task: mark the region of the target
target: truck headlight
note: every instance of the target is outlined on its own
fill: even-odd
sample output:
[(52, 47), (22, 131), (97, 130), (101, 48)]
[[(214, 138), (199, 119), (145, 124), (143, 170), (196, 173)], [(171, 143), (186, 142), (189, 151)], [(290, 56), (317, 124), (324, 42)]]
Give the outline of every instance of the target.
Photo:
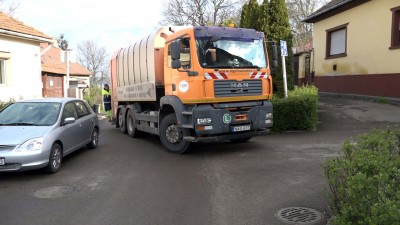
[(210, 118), (197, 118), (197, 120), (196, 120), (198, 125), (212, 124), (210, 123), (212, 123), (212, 119)]
[(271, 113), (266, 113), (266, 119), (272, 119), (273, 118), (273, 114)]
[(44, 138), (35, 138), (28, 140), (19, 146), (15, 151), (18, 152), (25, 152), (34, 151), (38, 151), (42, 150)]

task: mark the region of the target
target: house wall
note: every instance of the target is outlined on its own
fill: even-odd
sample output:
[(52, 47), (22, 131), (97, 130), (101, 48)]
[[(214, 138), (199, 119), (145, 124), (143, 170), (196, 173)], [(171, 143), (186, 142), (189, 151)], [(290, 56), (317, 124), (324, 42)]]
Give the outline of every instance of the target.
[(6, 82), (4, 85), (0, 85), (0, 101), (8, 101), (12, 99), (16, 100), (42, 97), (41, 63), (40, 58), (40, 48), (38, 43), (31, 41), (20, 39), (4, 36), (0, 36), (0, 52), (10, 52), (12, 57), (8, 60), (6, 67)]
[[(316, 73), (315, 83), (321, 91), (368, 95), (373, 95), (393, 97), (400, 97), (400, 90), (390, 90), (383, 84), (394, 82), (400, 83), (400, 49), (390, 50), (392, 21), (392, 13), (390, 9), (396, 7), (400, 6), (400, 0), (373, 0), (346, 11), (318, 22), (314, 24), (313, 42), (315, 53), (315, 58), (314, 69)], [(326, 53), (326, 30), (342, 25), (348, 23), (347, 30), (347, 56), (339, 58), (325, 59)], [(337, 67), (336, 71), (332, 70), (335, 64)], [(347, 80), (353, 85), (346, 84)]]

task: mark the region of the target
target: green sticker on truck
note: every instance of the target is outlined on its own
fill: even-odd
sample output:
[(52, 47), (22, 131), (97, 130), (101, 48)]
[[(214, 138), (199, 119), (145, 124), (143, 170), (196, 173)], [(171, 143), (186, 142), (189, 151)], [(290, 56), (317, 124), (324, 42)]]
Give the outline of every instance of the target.
[(229, 124), (231, 122), (232, 118), (230, 114), (224, 114), (223, 117), (223, 121), (225, 124)]

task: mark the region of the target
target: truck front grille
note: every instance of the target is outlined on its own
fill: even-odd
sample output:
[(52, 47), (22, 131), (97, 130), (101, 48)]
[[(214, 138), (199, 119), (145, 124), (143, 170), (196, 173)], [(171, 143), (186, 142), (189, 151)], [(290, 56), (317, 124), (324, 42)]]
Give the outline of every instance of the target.
[(259, 79), (252, 79), (250, 80), (237, 81), (233, 80), (214, 80), (214, 89), (215, 97), (222, 97), (243, 96), (250, 96), (261, 95), (262, 93), (262, 81)]

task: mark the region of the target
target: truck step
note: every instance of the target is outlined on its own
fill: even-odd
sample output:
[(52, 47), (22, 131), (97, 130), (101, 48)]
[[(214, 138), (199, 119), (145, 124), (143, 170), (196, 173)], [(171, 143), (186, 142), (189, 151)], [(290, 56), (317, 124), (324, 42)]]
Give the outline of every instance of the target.
[(191, 124), (182, 124), (182, 128), (194, 129), (193, 128), (195, 127)]
[(190, 116), (194, 114), (190, 111), (184, 111), (183, 110), (182, 115), (186, 115)]

